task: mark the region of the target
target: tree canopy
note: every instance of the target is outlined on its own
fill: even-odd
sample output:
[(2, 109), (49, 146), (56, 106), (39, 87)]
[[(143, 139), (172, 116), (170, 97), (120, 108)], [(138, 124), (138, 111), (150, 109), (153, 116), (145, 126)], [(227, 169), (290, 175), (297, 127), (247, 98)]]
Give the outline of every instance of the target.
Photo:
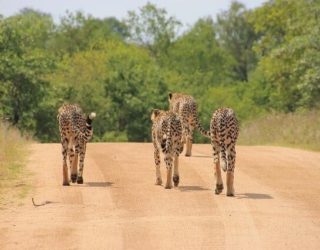
[[(97, 115), (94, 127), (94, 141), (150, 141), (150, 113), (153, 108), (168, 109), (167, 94), (172, 91), (182, 92), (193, 95), (198, 102), (200, 119), (204, 126), (208, 128), (212, 112), (218, 107), (227, 106), (234, 108), (242, 122), (273, 111), (291, 112), (320, 108), (320, 2), (313, 0), (270, 0), (260, 7), (249, 10), (240, 2), (233, 2), (229, 9), (218, 14), (216, 20), (209, 17), (203, 17), (181, 32), (182, 23), (154, 4), (148, 3), (136, 12), (131, 11), (123, 21), (112, 17), (100, 19), (78, 12), (65, 14), (57, 25), (50, 15), (30, 9), (24, 9), (14, 16), (6, 17), (0, 16), (0, 116), (8, 118), (11, 124), (17, 126), (22, 132), (30, 134), (41, 141), (50, 142), (59, 140), (56, 116), (58, 107), (63, 103), (79, 103), (86, 112), (96, 111)], [(196, 142), (205, 141), (204, 137), (196, 136)]]

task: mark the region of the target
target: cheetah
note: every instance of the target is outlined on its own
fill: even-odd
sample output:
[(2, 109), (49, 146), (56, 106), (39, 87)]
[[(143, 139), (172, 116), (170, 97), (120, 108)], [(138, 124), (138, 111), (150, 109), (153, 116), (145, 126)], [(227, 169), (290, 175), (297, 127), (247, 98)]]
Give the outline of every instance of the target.
[[(172, 188), (172, 184), (171, 177), (176, 188), (179, 184), (179, 156), (183, 149), (182, 138), (182, 128), (180, 120), (178, 116), (173, 112), (154, 109), (151, 114), (152, 126), (152, 138), (154, 149), (154, 157), (156, 168), (156, 185), (161, 185), (162, 181), (160, 169), (160, 149), (164, 155), (164, 160), (166, 164), (167, 172), (167, 178), (165, 188), (170, 189)], [(174, 167), (173, 178), (172, 175), (172, 164), (174, 161)]]
[(185, 156), (191, 156), (192, 153), (193, 133), (195, 126), (203, 136), (210, 138), (210, 131), (206, 131), (201, 125), (198, 118), (197, 105), (196, 101), (192, 96), (180, 93), (169, 93), (168, 98), (169, 96), (169, 101), (170, 111), (172, 111), (179, 115), (180, 119), (182, 123), (183, 143), (186, 144), (186, 151)]
[(226, 177), (227, 189), (227, 196), (234, 196), (234, 173), (236, 152), (235, 148), (236, 142), (238, 137), (239, 129), (238, 121), (235, 114), (233, 110), (229, 108), (220, 108), (213, 113), (212, 118), (210, 123), (211, 143), (213, 150), (213, 156), (215, 167), (215, 171), (216, 186), (215, 193), (220, 194), (223, 189), (223, 183), (221, 175), (220, 162), (220, 153), (221, 151), (222, 168), (225, 173), (227, 171)]
[[(94, 112), (90, 113), (90, 115), (85, 116), (82, 111), (79, 105), (75, 104), (64, 104), (59, 108), (57, 117), (59, 125), (59, 129), (61, 138), (63, 161), (63, 185), (68, 187), (69, 183), (68, 174), (67, 159), (67, 155), (69, 156), (70, 166), (71, 171), (70, 176), (72, 182), (74, 183), (83, 184), (83, 175), (84, 161), (86, 150), (86, 144), (91, 138), (93, 134), (92, 122), (96, 115)], [(79, 170), (78, 169), (78, 155), (80, 155)]]

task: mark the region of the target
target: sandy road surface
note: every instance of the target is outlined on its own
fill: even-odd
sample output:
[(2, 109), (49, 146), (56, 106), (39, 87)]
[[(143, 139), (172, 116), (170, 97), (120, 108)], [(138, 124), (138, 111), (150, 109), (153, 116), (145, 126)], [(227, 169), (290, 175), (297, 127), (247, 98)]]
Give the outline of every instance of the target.
[[(213, 168), (210, 145), (194, 145), (192, 158), (180, 157), (180, 187), (168, 190), (154, 184), (155, 178), (155, 170), (153, 160), (153, 149), (151, 144), (113, 144), (88, 144), (84, 173), (85, 185), (62, 186), (60, 144), (33, 144), (28, 167), (34, 174), (33, 190), (20, 207), (11, 207), (0, 211), (0, 249), (163, 249), (320, 249), (320, 154), (300, 150), (272, 147), (238, 147), (235, 181), (236, 197), (225, 197), (225, 191), (219, 196), (213, 194)], [(31, 202), (32, 196), (36, 203), (47, 202), (44, 206), (34, 207)], [(166, 169), (162, 166), (162, 176)]]

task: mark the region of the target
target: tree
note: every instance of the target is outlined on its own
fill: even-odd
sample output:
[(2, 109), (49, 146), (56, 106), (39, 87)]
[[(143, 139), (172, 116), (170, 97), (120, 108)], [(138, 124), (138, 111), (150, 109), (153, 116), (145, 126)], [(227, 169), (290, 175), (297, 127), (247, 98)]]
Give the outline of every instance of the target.
[(233, 58), (235, 62), (233, 67), (233, 71), (235, 75), (237, 80), (242, 81), (248, 81), (248, 76), (249, 72), (253, 70), (256, 64), (256, 60), (255, 55), (252, 49), (254, 43), (258, 38), (251, 23), (248, 22), (247, 17), (249, 11), (247, 11), (244, 5), (240, 3), (236, 2), (232, 2), (230, 9), (221, 13), (217, 15), (217, 34), (218, 40), (222, 47), (226, 49)]
[(162, 54), (166, 53), (170, 45), (177, 35), (177, 30), (181, 24), (180, 22), (173, 17), (167, 17), (167, 13), (165, 9), (157, 8), (154, 4), (148, 3), (141, 8), (138, 14), (133, 11), (129, 11), (126, 23), (129, 29), (130, 35), (130, 40), (138, 44), (141, 44), (145, 46), (151, 51), (152, 55), (158, 57)]
[(95, 18), (91, 16), (86, 16), (81, 12), (72, 13), (68, 11), (65, 16), (61, 18), (61, 24), (56, 27), (56, 31), (54, 36), (50, 43), (50, 47), (53, 51), (63, 53), (61, 54), (67, 53), (72, 54), (76, 52), (81, 51), (92, 48), (108, 40), (118, 40), (122, 41), (128, 36), (128, 32), (127, 28), (125, 24), (112, 17), (108, 18), (101, 19)]
[[(51, 85), (50, 95), (43, 105), (43, 110), (55, 114), (47, 119), (48, 129), (53, 123), (56, 127), (56, 114), (58, 108), (64, 103), (76, 103), (80, 105), (86, 113), (93, 112), (93, 111), (97, 113), (97, 118), (94, 123), (94, 140), (101, 140), (104, 134), (110, 127), (109, 122), (109, 118), (107, 114), (110, 104), (110, 100), (105, 97), (104, 85), (104, 81), (109, 71), (107, 65), (108, 55), (109, 53), (106, 41), (104, 45), (100, 45), (99, 49), (80, 51), (64, 57), (57, 65), (57, 67), (54, 73), (49, 75), (47, 78)], [(47, 134), (49, 139), (54, 140), (58, 139), (57, 135), (54, 131), (50, 130), (50, 134)], [(45, 116), (46, 114), (41, 115)]]
[(232, 60), (228, 54), (220, 47), (216, 38), (216, 34), (213, 22), (211, 18), (206, 19), (201, 19), (188, 31), (183, 34), (170, 48), (166, 65), (171, 69), (175, 70), (184, 76), (185, 84), (183, 87), (190, 87), (194, 90), (200, 86), (202, 90), (206, 90), (209, 86), (227, 83), (234, 77), (230, 73), (232, 64)]
[(291, 1), (278, 0), (272, 1), (253, 12), (250, 18), (257, 32), (261, 34), (259, 42), (255, 45), (255, 49), (261, 58), (257, 71), (261, 73), (265, 79), (271, 90), (269, 98), (269, 105), (273, 108), (288, 112), (292, 112), (299, 108), (312, 108), (320, 106), (320, 87), (319, 83), (320, 77), (320, 55), (319, 51), (320, 45), (319, 25), (320, 7), (320, 3), (316, 1), (309, 1), (297, 0)]
[(25, 8), (20, 14), (0, 21), (0, 76), (1, 92), (0, 101), (2, 108), (2, 114), (9, 118), (12, 123), (17, 126), (23, 131), (27, 130), (32, 131), (35, 127), (36, 122), (34, 118), (38, 105), (45, 96), (48, 83), (44, 77), (53, 67), (53, 58), (45, 51), (46, 43), (49, 38), (53, 24), (51, 17), (45, 14), (33, 11)]
[(150, 117), (152, 108), (164, 108), (167, 104), (167, 89), (160, 69), (150, 57), (145, 49), (135, 47), (134, 45), (129, 46), (122, 44), (110, 44), (107, 65), (109, 72), (105, 80), (106, 97), (111, 100), (111, 105), (110, 109), (105, 111), (109, 114), (109, 131), (114, 131), (120, 134), (125, 132), (129, 141), (150, 141), (150, 130), (151, 124)]

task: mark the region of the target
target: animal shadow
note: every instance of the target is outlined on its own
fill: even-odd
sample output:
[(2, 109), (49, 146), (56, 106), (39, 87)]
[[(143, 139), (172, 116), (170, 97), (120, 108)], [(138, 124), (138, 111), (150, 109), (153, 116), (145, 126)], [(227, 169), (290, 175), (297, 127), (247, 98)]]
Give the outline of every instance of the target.
[(240, 199), (273, 199), (273, 197), (267, 194), (253, 193), (241, 193), (243, 194), (239, 193), (241, 194), (236, 194), (237, 198)]
[(206, 191), (211, 189), (200, 187), (202, 186), (179, 186), (178, 189), (182, 192), (198, 191)]
[(213, 158), (213, 156), (203, 155), (193, 155), (190, 157), (199, 158)]
[(109, 187), (113, 185), (113, 182), (87, 182), (85, 183), (86, 185), (84, 186), (93, 187)]

